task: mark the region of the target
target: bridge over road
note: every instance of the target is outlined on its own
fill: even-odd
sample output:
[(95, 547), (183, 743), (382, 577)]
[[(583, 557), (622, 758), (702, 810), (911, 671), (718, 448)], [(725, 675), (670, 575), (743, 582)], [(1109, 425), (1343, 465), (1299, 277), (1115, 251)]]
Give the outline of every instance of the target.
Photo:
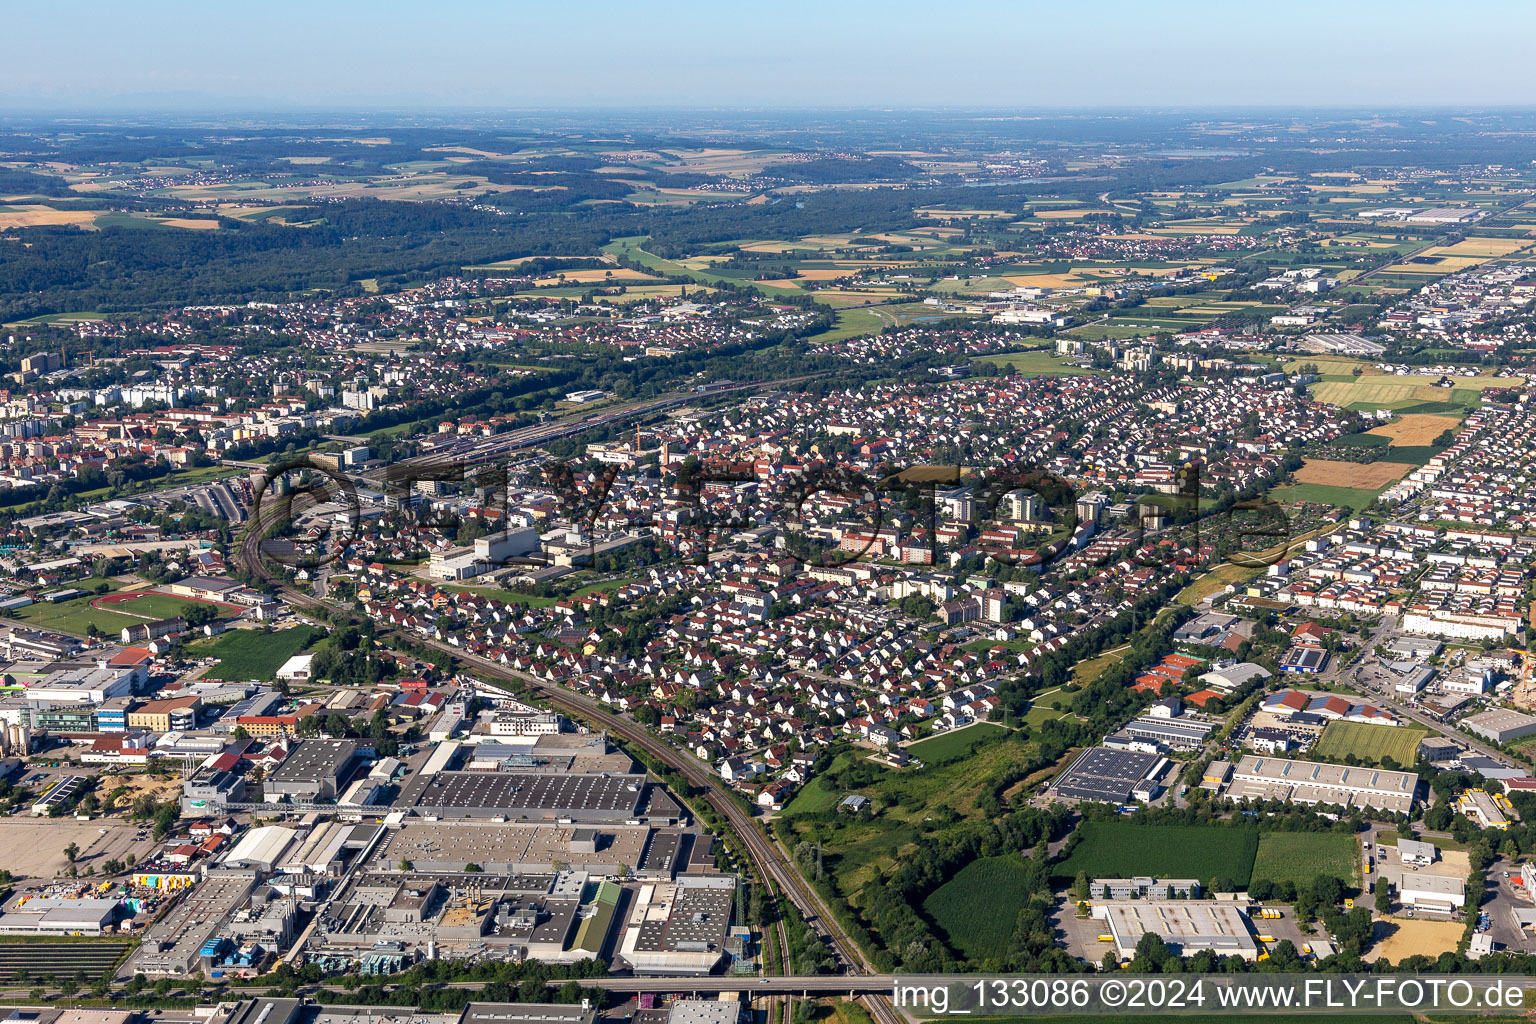
[[(890, 995), (898, 979), (894, 975), (841, 975), (767, 977), (749, 976), (669, 977), (605, 977), (579, 980), (581, 985), (600, 988), (615, 993), (662, 993), (684, 995), (712, 996), (724, 992), (741, 994), (744, 998), (781, 995), (800, 996), (828, 996), (845, 995), (850, 998), (863, 995)], [(567, 978), (549, 981), (551, 987), (557, 988), (568, 983)], [(964, 976), (949, 976), (945, 982), (965, 982)], [(902, 978), (903, 983), (913, 979)]]

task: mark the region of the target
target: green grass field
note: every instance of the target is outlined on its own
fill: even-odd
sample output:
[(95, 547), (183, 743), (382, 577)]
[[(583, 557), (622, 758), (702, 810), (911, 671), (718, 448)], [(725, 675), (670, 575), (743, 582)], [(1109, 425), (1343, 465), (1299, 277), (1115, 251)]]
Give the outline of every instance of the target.
[(813, 779), (798, 791), (784, 809), (784, 814), (797, 814), (816, 813), (833, 809), (839, 797), (828, 788), (823, 779), (819, 777)]
[(1328, 724), (1315, 748), (1317, 755), (1332, 759), (1342, 759), (1352, 753), (1362, 760), (1379, 764), (1384, 757), (1391, 757), (1399, 766), (1410, 766), (1416, 761), (1418, 744), (1428, 734), (1426, 729), (1404, 726), (1396, 727), (1359, 722), (1334, 721)]
[(1423, 445), (1417, 446), (1398, 446), (1394, 445), (1385, 449), (1380, 461), (1394, 463), (1404, 463), (1417, 466), (1424, 465), (1432, 458), (1445, 450), (1444, 446)]
[(1274, 488), (1267, 493), (1276, 501), (1291, 503), (1310, 502), (1332, 505), (1357, 511), (1366, 507), (1381, 492), (1374, 490), (1314, 484), (1296, 484)]
[(864, 309), (850, 308), (836, 311), (834, 326), (827, 331), (813, 336), (814, 341), (823, 344), (865, 335), (878, 334), (883, 327), (887, 326), (887, 321), (874, 311)]
[(79, 321), (102, 320), (107, 318), (109, 314), (87, 311), (47, 314), (6, 324), (7, 327), (44, 326), (42, 325), (65, 324)]
[(1252, 876), (1277, 882), (1291, 881), (1298, 884), (1308, 882), (1320, 875), (1330, 875), (1341, 879), (1347, 884), (1358, 884), (1359, 870), (1359, 852), (1356, 839), (1350, 835), (1334, 833), (1309, 833), (1267, 832), (1260, 837)]
[(1206, 597), (1221, 591), (1229, 584), (1242, 583), (1258, 575), (1258, 570), (1231, 564), (1224, 564), (1216, 567), (1184, 588), (1175, 598), (1178, 603), (1193, 606), (1197, 604)]
[(837, 756), (827, 768), (827, 772), (817, 775), (796, 793), (784, 810), (783, 814), (813, 813), (830, 810), (835, 806), (841, 795), (830, 786), (827, 779), (828, 773), (846, 765), (856, 756), (854, 753), (845, 751)]
[(1012, 366), (1021, 374), (1027, 376), (1056, 375), (1096, 375), (1103, 371), (1069, 365), (1051, 351), (1043, 350), (1032, 350), (1024, 352), (1006, 353), (982, 357), (983, 361)]
[(1392, 439), (1384, 435), (1364, 433), (1344, 434), (1330, 443), (1332, 447), (1350, 447), (1383, 448), (1391, 446)]
[(939, 928), (952, 948), (973, 960), (1005, 956), (1010, 945), (1019, 911), (1023, 909), (1029, 897), (1027, 870), (1020, 857), (1012, 854), (978, 859), (968, 864), (924, 900), (922, 910)]
[(616, 238), (603, 247), (604, 252), (626, 258), (655, 273), (670, 276), (684, 276), (702, 284), (748, 284), (758, 291), (770, 297), (781, 297), (807, 294), (798, 288), (770, 285), (753, 281), (746, 281), (723, 274), (691, 270), (681, 264), (655, 255), (645, 250), (643, 246), (649, 239), (648, 235)]
[(996, 741), (1009, 731), (996, 723), (980, 722), (973, 725), (916, 742), (906, 748), (909, 753), (929, 766), (937, 766), (970, 756), (977, 747)]
[[(42, 628), (85, 636), (93, 623), (102, 633), (118, 633), (123, 627), (143, 621), (135, 616), (92, 608), (89, 602), (98, 595), (92, 593), (56, 604), (43, 601), (6, 613), (8, 617)], [(121, 583), (93, 578), (66, 585), (89, 591), (104, 582), (114, 591), (120, 589)]]
[(1081, 685), (1088, 685), (1094, 681), (1106, 670), (1124, 660), (1124, 653), (1127, 648), (1123, 646), (1103, 653), (1093, 658), (1079, 662), (1073, 669), (1073, 677), (1075, 682)]
[(528, 607), (547, 607), (557, 603), (558, 598), (521, 594), (498, 587), (480, 587), (452, 584), (440, 584), (440, 589), (452, 592), (474, 594), (492, 600)]
[[(1046, 722), (1067, 717), (1075, 717), (1069, 709), (1072, 694), (1052, 691), (1032, 700), (1029, 708), (1021, 720), (1021, 724), (1028, 729), (1033, 730), (1042, 727)], [(1050, 706), (1054, 701), (1061, 704), (1061, 709), (1055, 709)]]
[(1141, 327), (1132, 327), (1107, 321), (1093, 323), (1069, 329), (1067, 333), (1072, 336), (1091, 341), (1122, 340), (1148, 336), (1158, 333), (1167, 328)]
[(220, 662), (205, 673), (205, 678), (236, 681), (256, 680), (269, 681), (286, 660), (325, 636), (324, 630), (307, 626), (296, 626), (273, 633), (257, 630), (231, 630), (213, 639), (190, 645), (190, 650), (198, 657), (218, 657)]
[[(1465, 415), (1468, 410), (1477, 406), (1480, 400), (1470, 392), (1464, 393), (1459, 389), (1453, 392), (1456, 401), (1424, 401), (1398, 407), (1395, 410), (1401, 414), (1422, 414)], [(1355, 411), (1363, 411), (1350, 406)]]
[[(920, 843), (936, 841), (931, 824), (936, 820), (956, 827), (990, 819), (978, 798), (1004, 778), (1032, 765), (1033, 747), (1011, 732), (1001, 740), (980, 744), (968, 756), (915, 770), (882, 769), (873, 782), (844, 790), (824, 784), (836, 771), (835, 767), (817, 778), (793, 800), (780, 819), (792, 825), (793, 836), (823, 843), (825, 869), (840, 892), (853, 894), (867, 882), (891, 868)], [(805, 813), (828, 810), (851, 791), (870, 797), (876, 813), (869, 819), (840, 816), (835, 823), (806, 820)]]
[(1170, 878), (1198, 878), (1204, 884), (1215, 878), (1229, 879), (1239, 887), (1246, 887), (1251, 877), (1259, 840), (1257, 831), (1225, 827), (1142, 825), (1121, 821), (1090, 821), (1081, 826), (1083, 837), (1069, 856), (1052, 867), (1052, 883), (1061, 886), (1071, 885), (1080, 871), (1086, 871), (1089, 877), (1124, 878), (1143, 876)]

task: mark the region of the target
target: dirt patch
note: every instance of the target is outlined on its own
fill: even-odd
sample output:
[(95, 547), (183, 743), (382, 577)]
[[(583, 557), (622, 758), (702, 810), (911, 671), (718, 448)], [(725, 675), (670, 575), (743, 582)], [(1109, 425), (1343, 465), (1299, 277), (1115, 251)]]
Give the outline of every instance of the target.
[(105, 798), (120, 786), (126, 788), (127, 792), (118, 798), (112, 807), (122, 809), (128, 809), (140, 795), (150, 795), (161, 803), (170, 802), (179, 798), (181, 787), (179, 776), (160, 779), (146, 775), (136, 775), (104, 779), (100, 788), (100, 795), (105, 805)]
[(1445, 952), (1455, 950), (1464, 931), (1463, 924), (1447, 921), (1433, 921), (1395, 917), (1375, 922), (1375, 942), (1364, 958), (1371, 961), (1383, 959), (1396, 963), (1410, 956), (1421, 955), (1434, 958)]
[(1457, 430), (1461, 421), (1455, 417), (1421, 414), (1406, 414), (1394, 422), (1373, 428), (1366, 433), (1390, 437), (1396, 446), (1427, 446), (1445, 430)]
[(1381, 489), (1407, 475), (1414, 467), (1408, 464), (1380, 462), (1369, 464), (1364, 464), (1342, 461), (1307, 459), (1295, 475), (1298, 483), (1365, 489)]

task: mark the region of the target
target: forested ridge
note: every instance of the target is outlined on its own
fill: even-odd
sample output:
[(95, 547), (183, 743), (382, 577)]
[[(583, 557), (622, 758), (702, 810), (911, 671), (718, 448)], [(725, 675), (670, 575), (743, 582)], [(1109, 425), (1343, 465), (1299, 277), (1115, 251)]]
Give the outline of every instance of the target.
[[(1402, 164), (1407, 149), (1418, 166), (1451, 167), (1474, 161), (1528, 161), (1525, 142), (1491, 136), (1478, 125), (1428, 119), (1387, 135), (1350, 127), (1360, 138), (1325, 151), (1235, 138), (1229, 150), (1200, 149), (1200, 126), (1169, 117), (1049, 117), (1025, 125), (932, 116), (888, 121), (871, 114), (797, 134), (795, 147), (764, 144), (775, 135), (772, 121), (740, 116), (730, 145), (771, 154), (759, 172), (767, 179), (823, 186), (867, 182), (871, 188), (821, 188), (748, 202), (749, 194), (729, 190), (693, 203), (646, 205), (635, 193), (696, 188), (721, 180), (678, 154), (720, 145), (614, 119), (609, 132), (574, 132), (552, 120), (513, 129), (450, 127), (253, 128), (239, 132), (175, 127), (0, 131), (0, 149), (23, 167), (0, 167), (0, 194), (44, 200), (57, 209), (185, 210), (186, 205), (153, 193), (76, 192), (47, 166), (103, 167), (129, 180), (163, 164), (279, 184), (316, 177), (355, 181), (414, 173), (409, 167), (454, 160), (451, 172), (505, 187), (465, 202), (346, 199), (284, 208), (283, 223), (223, 219), (217, 231), (191, 231), (103, 219), (100, 231), (74, 226), (23, 226), (0, 231), (0, 321), (76, 311), (110, 312), (286, 298), (309, 291), (358, 295), (363, 278), (389, 287), (408, 286), (484, 263), (525, 256), (595, 256), (614, 237), (649, 236), (648, 250), (670, 259), (743, 238), (787, 240), (820, 233), (900, 231), (919, 224), (918, 207), (1017, 206), (1042, 194), (1085, 202), (1107, 192), (1134, 192), (1238, 180), (1281, 166), (1290, 174)], [(982, 133), (991, 145), (1037, 146), (1066, 158), (1073, 146), (1111, 143), (1134, 134), (1144, 148), (1130, 159), (1081, 172), (966, 184), (894, 156), (860, 151), (931, 144), (940, 132), (960, 144)], [(515, 157), (556, 140), (570, 151)], [(643, 160), (616, 162), (615, 151), (650, 153)]]

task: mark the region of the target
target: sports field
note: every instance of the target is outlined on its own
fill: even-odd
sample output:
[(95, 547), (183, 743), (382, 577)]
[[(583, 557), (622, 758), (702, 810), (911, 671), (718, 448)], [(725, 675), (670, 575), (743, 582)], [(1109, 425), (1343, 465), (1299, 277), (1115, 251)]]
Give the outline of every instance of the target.
[(1126, 878), (1142, 876), (1169, 878), (1199, 878), (1204, 885), (1214, 878), (1227, 879), (1239, 887), (1246, 887), (1251, 877), (1259, 841), (1258, 832), (1240, 828), (1135, 824), (1122, 821), (1090, 821), (1081, 826), (1082, 838), (1067, 858), (1052, 867), (1052, 884), (1060, 886), (1070, 885), (1082, 870), (1091, 878)]
[(1254, 877), (1279, 882), (1289, 881), (1300, 884), (1321, 875), (1333, 876), (1349, 884), (1357, 883), (1359, 871), (1358, 845), (1354, 836), (1328, 832), (1266, 832), (1260, 837), (1253, 872)]
[(1327, 725), (1315, 749), (1316, 754), (1332, 759), (1342, 759), (1351, 753), (1364, 760), (1379, 764), (1384, 757), (1391, 757), (1399, 766), (1410, 766), (1416, 761), (1418, 745), (1427, 733), (1425, 729), (1406, 726), (1395, 727), (1370, 723), (1335, 721)]
[(99, 609), (132, 616), (142, 621), (169, 618), (184, 615), (188, 608), (201, 604), (208, 605), (216, 610), (221, 617), (227, 617), (239, 611), (236, 606), (181, 597), (155, 592), (138, 592), (126, 594), (121, 593), (102, 596), (93, 601), (93, 605)]

